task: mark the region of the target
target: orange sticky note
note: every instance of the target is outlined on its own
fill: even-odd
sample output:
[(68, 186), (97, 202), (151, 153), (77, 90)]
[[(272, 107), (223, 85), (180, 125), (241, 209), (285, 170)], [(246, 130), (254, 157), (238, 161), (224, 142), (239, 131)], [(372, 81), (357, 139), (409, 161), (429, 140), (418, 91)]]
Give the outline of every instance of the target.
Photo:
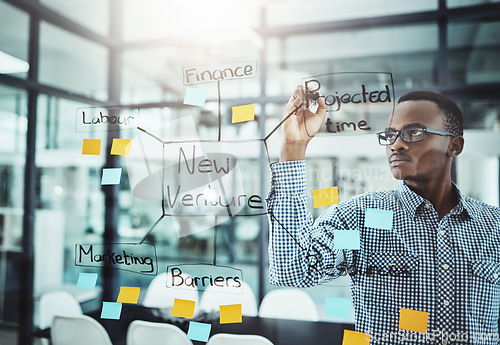
[(113, 155), (130, 155), (131, 147), (131, 140), (129, 139), (122, 139), (114, 138), (113, 140), (110, 154)]
[(353, 331), (345, 329), (344, 332), (343, 340), (342, 345), (369, 345), (370, 339), (370, 335), (369, 335), (365, 333)]
[(334, 186), (336, 187), (332, 187), (321, 189), (313, 190), (313, 198), (314, 208), (336, 204), (340, 203), (339, 202), (338, 187)]
[(140, 292), (140, 287), (129, 287), (121, 286), (120, 289), (119, 295), (116, 302), (119, 303), (128, 303), (137, 304)]
[(93, 155), (100, 155), (101, 140), (99, 139), (83, 139), (82, 154)]
[(177, 299), (174, 299), (174, 304), (172, 310), (171, 315), (174, 316), (189, 318), (193, 318), (195, 306), (195, 301), (180, 299), (175, 298)]
[(254, 120), (255, 116), (255, 104), (249, 104), (251, 105), (247, 105), (232, 107), (232, 123), (236, 123)]
[(241, 304), (234, 304), (232, 305), (221, 305), (219, 306), (220, 312), (220, 324), (233, 323), (242, 323), (242, 308)]
[(428, 325), (428, 317), (429, 313), (428, 312), (412, 310), (410, 309), (401, 308), (400, 311), (399, 324), (399, 328), (417, 332), (426, 333)]

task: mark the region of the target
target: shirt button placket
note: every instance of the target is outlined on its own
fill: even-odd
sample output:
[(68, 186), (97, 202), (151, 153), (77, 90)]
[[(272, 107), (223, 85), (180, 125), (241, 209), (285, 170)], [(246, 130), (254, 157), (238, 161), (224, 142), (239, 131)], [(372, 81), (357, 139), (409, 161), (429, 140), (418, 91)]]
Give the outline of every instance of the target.
[[(437, 275), (438, 279), (437, 290), (437, 301), (438, 303), (436, 313), (436, 328), (444, 333), (446, 332), (450, 334), (455, 332), (455, 316), (454, 312), (455, 290), (455, 280), (453, 260), (454, 258), (454, 252), (451, 243), (449, 231), (444, 230), (447, 224), (446, 218), (443, 218), (439, 224), (437, 240), (438, 262), (438, 268)], [(450, 344), (446, 339), (442, 339), (441, 344)]]

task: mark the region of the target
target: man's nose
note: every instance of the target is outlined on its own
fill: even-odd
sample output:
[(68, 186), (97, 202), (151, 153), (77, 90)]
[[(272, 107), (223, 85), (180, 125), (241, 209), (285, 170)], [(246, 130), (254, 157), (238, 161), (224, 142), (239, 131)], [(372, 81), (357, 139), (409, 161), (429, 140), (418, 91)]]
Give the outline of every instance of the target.
[(403, 141), (403, 140), (400, 134), (397, 138), (396, 140), (391, 146), (391, 151), (395, 152), (398, 151), (404, 151), (408, 149), (407, 143)]

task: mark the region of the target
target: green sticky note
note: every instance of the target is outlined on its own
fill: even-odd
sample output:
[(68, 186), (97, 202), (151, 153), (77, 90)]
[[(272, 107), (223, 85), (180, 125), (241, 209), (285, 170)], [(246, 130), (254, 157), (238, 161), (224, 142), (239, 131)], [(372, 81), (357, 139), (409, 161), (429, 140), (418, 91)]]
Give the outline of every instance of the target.
[(101, 318), (104, 319), (115, 319), (117, 320), (121, 318), (122, 303), (112, 302), (103, 302), (103, 305), (101, 313)]
[(104, 168), (102, 174), (101, 185), (111, 185), (120, 184), (121, 180), (122, 172), (122, 168)]
[(98, 278), (98, 274), (96, 273), (81, 273), (80, 272), (76, 288), (81, 289), (94, 289)]
[(351, 299), (347, 298), (339, 298), (327, 297), (326, 300), (325, 311), (325, 315), (328, 317), (346, 318), (349, 319), (352, 317), (352, 303)]
[(206, 101), (207, 91), (204, 89), (195, 88), (191, 87), (187, 87), (186, 90), (185, 94), (184, 101), (183, 103), (187, 105), (199, 106), (200, 107), (204, 106)]
[(343, 249), (360, 250), (360, 230), (334, 230), (334, 249)]
[(210, 334), (211, 328), (211, 324), (202, 323), (191, 321), (190, 320), (187, 336), (187, 338), (193, 340), (198, 341), (207, 342)]
[(365, 218), (365, 222), (364, 226), (372, 228), (390, 230), (392, 229), (393, 217), (394, 212), (390, 210), (379, 209), (371, 208), (367, 208)]

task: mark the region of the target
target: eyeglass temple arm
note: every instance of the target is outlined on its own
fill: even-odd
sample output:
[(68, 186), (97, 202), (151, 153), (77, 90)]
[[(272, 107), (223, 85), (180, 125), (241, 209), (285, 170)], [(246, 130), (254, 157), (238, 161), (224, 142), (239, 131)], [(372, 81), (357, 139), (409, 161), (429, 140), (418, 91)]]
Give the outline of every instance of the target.
[(426, 130), (427, 132), (436, 134), (446, 136), (455, 136), (455, 135), (449, 132), (443, 131), (442, 130), (426, 128)]

